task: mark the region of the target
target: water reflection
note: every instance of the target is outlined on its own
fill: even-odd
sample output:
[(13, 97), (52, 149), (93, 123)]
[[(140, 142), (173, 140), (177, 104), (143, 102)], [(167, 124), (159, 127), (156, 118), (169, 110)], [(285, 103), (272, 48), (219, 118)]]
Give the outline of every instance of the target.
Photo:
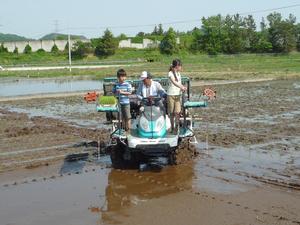
[(70, 92), (82, 91), (95, 90), (102, 90), (102, 82), (97, 80), (78, 80), (56, 79), (52, 80), (48, 79), (21, 79), (23, 80), (18, 80), (3, 82), (2, 80), (0, 83), (0, 96), (14, 96), (25, 95), (40, 94), (49, 93)]
[(157, 198), (176, 193), (184, 190), (188, 190), (192, 188), (193, 179), (194, 173), (193, 164), (191, 165), (182, 165), (174, 167), (167, 167), (159, 172), (152, 172), (150, 171), (141, 173), (136, 171), (131, 171), (111, 170), (108, 176), (108, 185), (105, 191), (105, 196), (106, 200), (105, 203), (99, 211), (91, 207), (89, 211), (97, 212), (101, 212), (101, 216), (102, 222), (108, 223), (115, 222), (114, 215), (125, 215), (124, 210), (129, 208), (130, 206), (137, 205), (150, 199)]

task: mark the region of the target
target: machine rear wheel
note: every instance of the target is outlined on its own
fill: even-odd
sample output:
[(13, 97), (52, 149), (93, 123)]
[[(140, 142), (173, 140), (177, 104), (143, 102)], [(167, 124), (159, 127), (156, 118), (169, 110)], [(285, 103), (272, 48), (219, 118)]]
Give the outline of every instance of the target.
[(106, 121), (109, 122), (113, 122), (111, 121), (116, 120), (117, 116), (115, 112), (106, 112)]
[(125, 151), (124, 147), (120, 144), (117, 144), (111, 147), (110, 156), (113, 168), (118, 169), (123, 168), (125, 164), (125, 161), (123, 155)]

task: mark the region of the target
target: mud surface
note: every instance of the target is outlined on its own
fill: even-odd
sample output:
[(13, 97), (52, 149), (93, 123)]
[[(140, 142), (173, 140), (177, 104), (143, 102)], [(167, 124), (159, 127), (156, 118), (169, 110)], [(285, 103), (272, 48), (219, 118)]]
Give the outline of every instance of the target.
[[(93, 112), (87, 113), (82, 117), (80, 110), (76, 111), (76, 107), (74, 106), (74, 112), (66, 113), (66, 110), (58, 108), (56, 111), (52, 111), (46, 106), (40, 105), (43, 101), (39, 100), (35, 102), (21, 102), (7, 108), (4, 106), (0, 111), (0, 140), (0, 171), (10, 170), (21, 167), (25, 167), (29, 168), (41, 165), (47, 165), (51, 162), (65, 158), (70, 153), (77, 153), (89, 150), (88, 143), (95, 142), (99, 145), (108, 139), (109, 134), (108, 129), (102, 126), (101, 130), (99, 127), (100, 121), (104, 119), (102, 116)], [(69, 99), (67, 100), (59, 100), (59, 104), (64, 105), (64, 109), (72, 106), (74, 100)], [(81, 104), (79, 98), (76, 104)], [(43, 116), (49, 112), (49, 117)], [(52, 101), (49, 99), (45, 100), (45, 102)], [(89, 124), (93, 124), (90, 127), (85, 124)], [(35, 112), (36, 108), (40, 112)]]
[(201, 112), (199, 116), (202, 120), (197, 124), (199, 129), (197, 131), (200, 140), (207, 143), (208, 150), (208, 154), (218, 158), (220, 171), (233, 170), (243, 175), (252, 177), (265, 182), (278, 182), (278, 185), (292, 185), (299, 190), (300, 184), (300, 109), (300, 83), (298, 79), (291, 81), (274, 81), (258, 83), (238, 84), (219, 86), (216, 87), (219, 94), (218, 99), (209, 105), (211, 106)]
[[(84, 102), (81, 97), (41, 99), (22, 101), (1, 102), (0, 109), (0, 211), (1, 224), (63, 224), (223, 224), (300, 224), (300, 105), (300, 80), (289, 80), (239, 84), (216, 85), (218, 98), (210, 104), (208, 108), (191, 112), (197, 120), (195, 124), (198, 142), (198, 157), (192, 162), (176, 166), (167, 166), (162, 169), (140, 172), (136, 170), (113, 170), (108, 156), (93, 157), (84, 161), (68, 162), (64, 160), (68, 153), (81, 152), (89, 152), (97, 150), (97, 145), (88, 143), (100, 143), (108, 139), (108, 125), (104, 124), (104, 116), (95, 112), (95, 106)], [(201, 88), (193, 88), (193, 98), (197, 99)]]

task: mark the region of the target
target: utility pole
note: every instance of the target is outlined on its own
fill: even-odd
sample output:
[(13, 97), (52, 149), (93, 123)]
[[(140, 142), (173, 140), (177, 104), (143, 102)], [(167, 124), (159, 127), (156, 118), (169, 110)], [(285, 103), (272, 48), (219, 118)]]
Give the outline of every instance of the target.
[(72, 66), (71, 57), (71, 43), (70, 38), (71, 40), (70, 35), (70, 31), (68, 34), (68, 44), (69, 50), (68, 48), (69, 52), (69, 69), (70, 73), (72, 71), (71, 64)]
[(54, 27), (54, 32), (57, 33), (59, 32), (59, 20), (54, 20), (54, 25), (55, 29)]

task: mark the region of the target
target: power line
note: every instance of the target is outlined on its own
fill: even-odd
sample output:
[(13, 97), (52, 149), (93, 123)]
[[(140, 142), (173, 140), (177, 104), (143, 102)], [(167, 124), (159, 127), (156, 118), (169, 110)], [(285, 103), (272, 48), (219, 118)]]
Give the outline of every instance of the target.
[[(143, 24), (133, 25), (116, 26), (112, 25), (95, 27), (72, 27), (61, 29), (59, 29), (59, 22), (58, 20), (54, 20), (55, 31), (56, 33), (64, 31), (68, 31), (68, 34), (70, 31), (81, 30), (103, 30), (108, 28), (109, 29), (119, 29), (134, 28), (149, 27), (153, 27), (157, 25), (157, 24), (168, 25), (183, 24), (197, 22), (201, 22), (201, 19), (192, 19), (188, 20), (185, 20), (173, 21), (162, 23)], [(274, 8), (267, 9), (261, 10), (250, 11), (248, 12), (237, 13), (235, 14), (243, 15), (260, 13), (265, 12), (273, 11), (291, 8), (300, 7), (300, 4), (293, 4), (295, 5), (290, 5)], [(35, 35), (36, 38), (40, 36), (41, 35)], [(0, 27), (4, 27), (0, 23)]]
[(279, 10), (298, 7), (300, 6), (300, 4), (294, 4), (296, 5), (282, 6), (284, 7), (273, 8), (262, 10), (252, 11), (248, 12), (240, 13), (240, 15), (251, 14), (266, 12)]
[[(188, 20), (183, 20), (167, 22), (163, 23), (143, 24), (135, 25), (115, 26), (110, 25), (110, 26), (90, 27), (71, 27), (67, 29), (62, 29), (59, 31), (74, 30), (94, 30), (111, 29), (120, 29), (133, 28), (148, 27), (152, 27), (158, 24), (167, 25), (181, 24), (195, 22), (199, 22), (202, 20), (200, 19), (192, 19)], [(247, 12), (238, 13), (236, 14), (242, 15), (253, 14), (265, 12), (273, 11), (291, 8), (300, 7), (300, 4), (293, 4), (295, 5), (281, 6), (283, 7), (272, 8), (268, 9), (251, 11)]]
[(194, 20), (187, 20), (177, 21), (161, 23), (145, 24), (134, 25), (116, 26), (108, 26), (90, 27), (72, 27), (58, 30), (60, 31), (75, 30), (95, 30), (110, 29), (134, 28), (147, 27), (152, 27), (158, 25), (156, 24), (168, 25), (184, 23), (194, 22), (198, 22), (202, 20), (200, 19), (196, 19)]

